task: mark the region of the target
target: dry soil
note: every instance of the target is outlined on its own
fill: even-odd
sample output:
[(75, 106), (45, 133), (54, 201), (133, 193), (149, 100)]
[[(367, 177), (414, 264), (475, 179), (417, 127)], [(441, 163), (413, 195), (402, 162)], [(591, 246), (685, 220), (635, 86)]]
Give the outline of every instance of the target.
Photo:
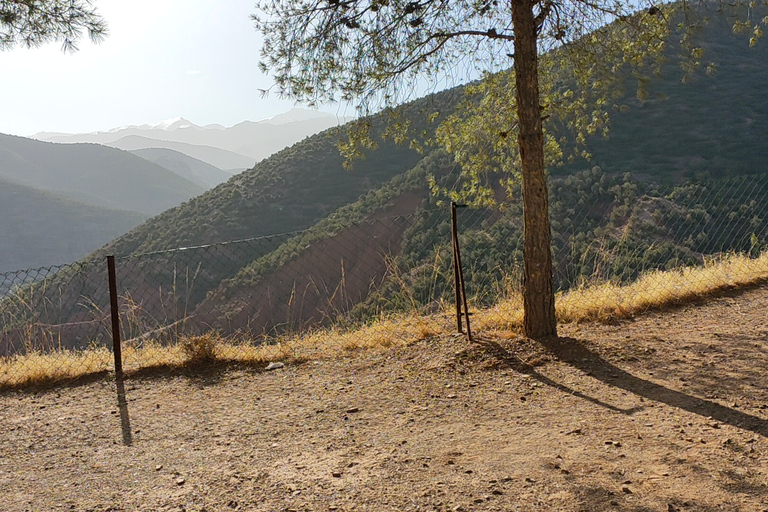
[(45, 390), (0, 394), (0, 510), (5, 511), (324, 511), (329, 510), (414, 511), (768, 511), (768, 289), (755, 289), (611, 325), (563, 325), (560, 339), (543, 342), (485, 334), (474, 345), (457, 336), (436, 336), (406, 347), (360, 351), (343, 358), (291, 364), (276, 370), (219, 366), (193, 370), (155, 370), (131, 376), (120, 387), (111, 376)]

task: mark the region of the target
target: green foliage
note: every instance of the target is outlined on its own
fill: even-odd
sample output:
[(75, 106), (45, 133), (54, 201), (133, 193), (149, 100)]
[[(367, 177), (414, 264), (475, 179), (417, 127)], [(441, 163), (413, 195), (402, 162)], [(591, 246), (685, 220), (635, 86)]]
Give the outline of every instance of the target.
[(93, 42), (100, 42), (107, 34), (106, 22), (97, 13), (90, 0), (37, 0), (33, 1), (7, 0), (0, 3), (0, 50), (12, 49), (17, 44), (27, 47), (36, 47), (51, 41), (58, 41), (62, 43), (62, 49), (66, 51), (77, 51), (77, 44), (84, 30)]

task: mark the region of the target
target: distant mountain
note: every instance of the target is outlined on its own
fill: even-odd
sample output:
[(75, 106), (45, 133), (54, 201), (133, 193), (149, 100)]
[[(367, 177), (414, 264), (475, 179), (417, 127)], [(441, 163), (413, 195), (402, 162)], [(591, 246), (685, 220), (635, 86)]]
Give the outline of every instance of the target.
[(154, 139), (137, 135), (129, 135), (115, 141), (102, 144), (128, 151), (143, 149), (167, 149), (179, 152), (213, 166), (221, 170), (225, 170), (234, 174), (251, 167), (255, 164), (256, 159), (221, 148), (210, 146)]
[(146, 220), (147, 215), (134, 212), (113, 210), (74, 202), (44, 191), (6, 181), (0, 179), (0, 260), (0, 272), (70, 263), (79, 259)]
[(162, 148), (148, 148), (129, 151), (133, 154), (157, 164), (171, 171), (206, 189), (209, 189), (231, 178), (232, 174), (224, 171), (203, 161), (191, 157), (178, 151)]
[(318, 111), (298, 108), (294, 108), (287, 112), (259, 121), (259, 123), (264, 124), (279, 125), (291, 123), (323, 119), (328, 120), (335, 117), (340, 122), (337, 124), (343, 124), (343, 122), (351, 120), (351, 117), (338, 116)]
[(95, 144), (59, 144), (0, 134), (0, 179), (51, 192), (78, 202), (115, 209), (129, 210), (151, 215), (159, 213), (202, 193), (203, 188), (164, 168), (128, 152)]
[[(228, 128), (218, 125), (198, 126), (183, 118), (176, 118), (153, 124), (122, 127), (107, 131), (84, 134), (69, 134), (42, 132), (32, 136), (37, 139), (55, 142), (92, 142), (127, 149), (164, 148), (176, 150), (225, 170), (244, 169), (252, 167), (254, 163), (313, 134), (344, 123), (350, 119), (322, 112), (303, 109), (293, 109), (288, 112), (258, 122), (246, 121)], [(237, 157), (228, 153), (226, 158), (221, 154), (214, 154), (210, 148), (236, 153)], [(203, 146), (207, 149), (191, 148), (185, 145)], [(158, 141), (150, 143), (144, 139)]]

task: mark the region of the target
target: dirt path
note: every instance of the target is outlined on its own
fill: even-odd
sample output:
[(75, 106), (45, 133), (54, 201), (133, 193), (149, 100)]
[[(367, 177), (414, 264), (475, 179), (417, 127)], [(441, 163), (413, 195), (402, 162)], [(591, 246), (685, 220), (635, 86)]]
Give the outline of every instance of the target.
[(433, 338), (405, 348), (360, 352), (343, 359), (312, 362), (268, 372), (240, 368), (189, 376), (181, 373), (130, 378), (124, 388), (127, 403), (119, 404), (115, 382), (106, 380), (40, 392), (0, 394), (0, 509), (4, 511), (171, 511), (261, 510), (266, 511), (384, 510), (403, 511), (768, 511), (768, 290), (757, 290), (613, 326), (565, 326), (561, 340), (543, 345), (523, 339), (486, 339), (474, 347), (455, 337)]

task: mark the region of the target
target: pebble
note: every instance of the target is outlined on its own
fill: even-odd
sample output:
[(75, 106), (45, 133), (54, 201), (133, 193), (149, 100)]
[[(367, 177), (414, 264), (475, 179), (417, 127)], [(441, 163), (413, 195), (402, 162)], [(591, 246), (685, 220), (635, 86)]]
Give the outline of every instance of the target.
[(270, 371), (282, 368), (285, 366), (284, 363), (280, 362), (271, 362), (265, 369), (266, 371)]

